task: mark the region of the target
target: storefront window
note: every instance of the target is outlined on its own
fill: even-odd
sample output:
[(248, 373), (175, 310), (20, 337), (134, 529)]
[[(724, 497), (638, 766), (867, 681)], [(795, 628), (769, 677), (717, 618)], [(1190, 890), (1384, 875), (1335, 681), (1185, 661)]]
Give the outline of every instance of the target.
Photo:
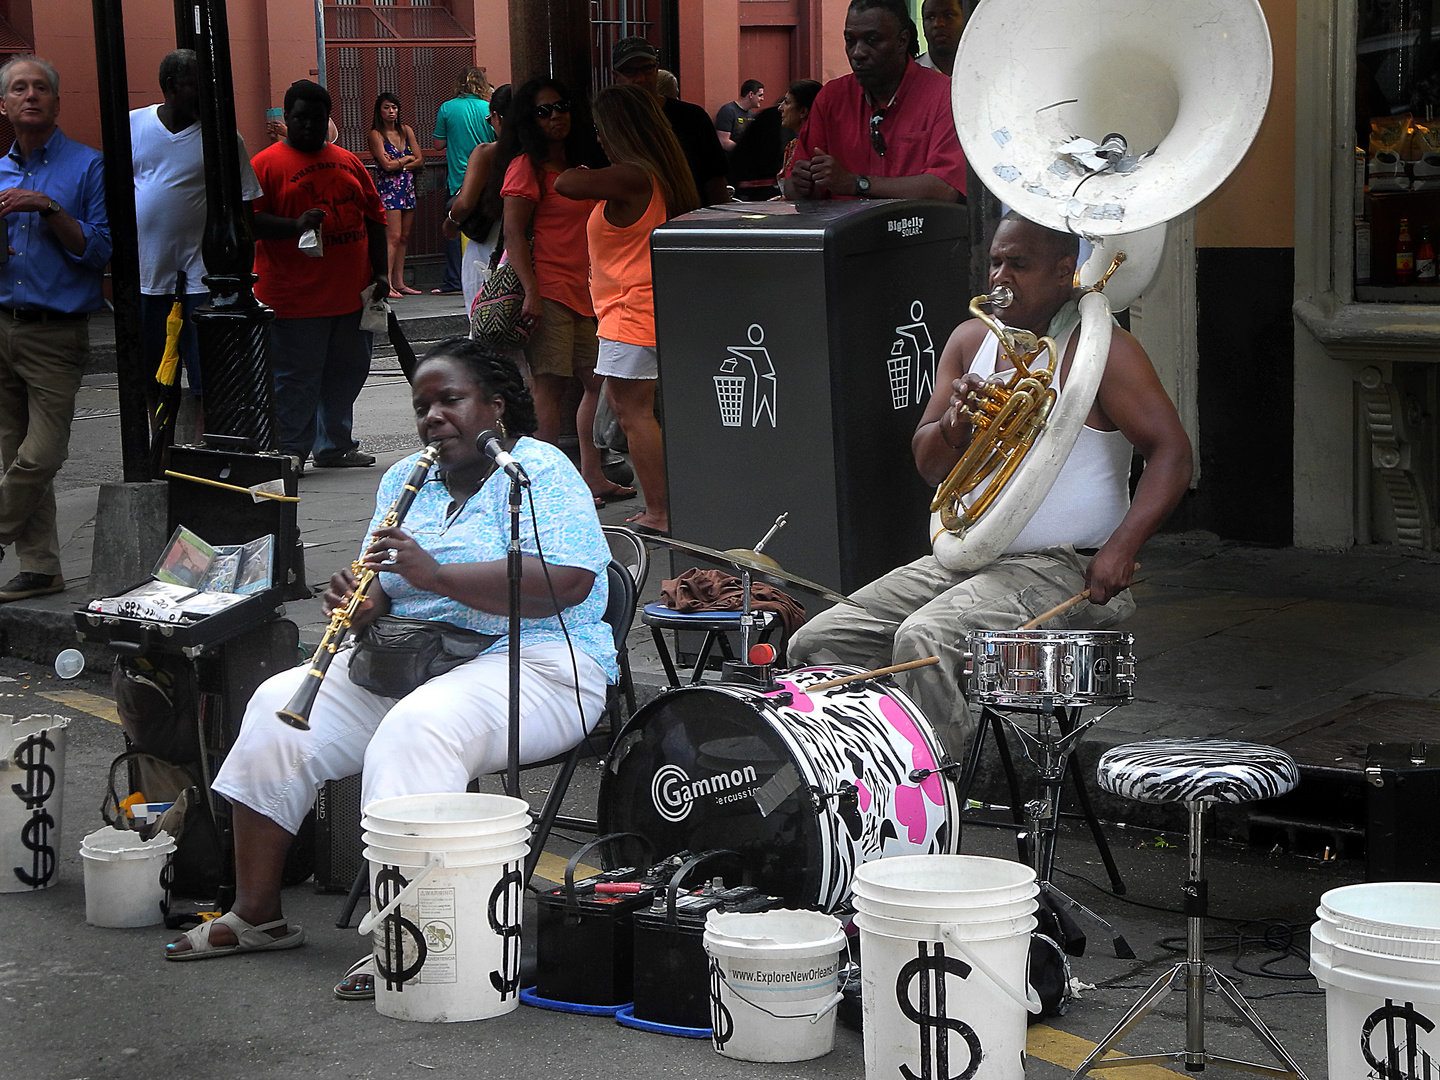
[(1361, 0), (1358, 9), (1358, 36), (1356, 60), (1355, 271), (1357, 301), (1440, 304), (1435, 248), (1440, 247), (1440, 5), (1434, 0)]

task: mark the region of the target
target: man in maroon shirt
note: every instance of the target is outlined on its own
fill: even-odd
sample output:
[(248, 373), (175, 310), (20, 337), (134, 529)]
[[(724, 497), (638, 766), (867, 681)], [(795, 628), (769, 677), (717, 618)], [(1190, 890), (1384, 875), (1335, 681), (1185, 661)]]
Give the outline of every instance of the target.
[(831, 81), (821, 90), (799, 135), (795, 159), (785, 185), (786, 198), (907, 198), (959, 202), (965, 195), (966, 164), (953, 126), (950, 79), (912, 61), (916, 31), (902, 0), (851, 0), (844, 31), (846, 51), (853, 73)]

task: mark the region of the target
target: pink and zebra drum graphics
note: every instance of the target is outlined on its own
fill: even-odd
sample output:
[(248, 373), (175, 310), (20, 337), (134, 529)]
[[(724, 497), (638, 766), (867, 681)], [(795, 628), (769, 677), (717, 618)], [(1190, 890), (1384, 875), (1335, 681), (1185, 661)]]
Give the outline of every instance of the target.
[(725, 847), (739, 853), (758, 887), (796, 905), (834, 911), (847, 903), (857, 867), (882, 856), (954, 853), (958, 847), (959, 812), (952, 789), (938, 773), (912, 782), (912, 770), (934, 770), (944, 755), (928, 721), (908, 697), (887, 682), (866, 680), (811, 693), (807, 686), (861, 670), (848, 667), (812, 667), (779, 675), (777, 691), (725, 684), (686, 687), (665, 694), (637, 712), (620, 735), (601, 779), (599, 813), (602, 832), (637, 832), (651, 841), (657, 854)]

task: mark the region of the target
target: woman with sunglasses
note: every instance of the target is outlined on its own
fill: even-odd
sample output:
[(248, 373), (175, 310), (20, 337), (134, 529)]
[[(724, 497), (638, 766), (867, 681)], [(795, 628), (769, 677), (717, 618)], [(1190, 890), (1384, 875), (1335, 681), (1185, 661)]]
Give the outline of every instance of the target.
[(587, 204), (601, 200), (590, 213), (587, 230), (591, 270), (590, 289), (599, 320), (599, 360), (595, 371), (603, 378), (607, 398), (626, 435), (633, 465), (645, 498), (645, 508), (627, 522), (641, 533), (669, 533), (662, 436), (654, 415), (655, 386), (658, 374), (649, 235), (659, 224), (700, 206), (698, 193), (681, 147), (653, 94), (635, 85), (615, 85), (600, 91), (592, 106), (600, 144), (611, 164), (601, 169), (570, 168), (554, 181), (557, 194)]
[(570, 167), (603, 163), (588, 123), (573, 123), (571, 98), (564, 85), (550, 78), (531, 79), (515, 91), (500, 138), (486, 194), (488, 204), (500, 203), (505, 256), (513, 266), (525, 291), (521, 321), (531, 335), (523, 348), (530, 367), (541, 440), (557, 443), (562, 425), (562, 402), (571, 377), (579, 378), (584, 390), (575, 419), (580, 445), (581, 471), (598, 507), (608, 498), (629, 498), (635, 489), (613, 484), (604, 477), (592, 433), (602, 380), (595, 372), (597, 349), (595, 313), (589, 290), (589, 260), (585, 226), (593, 203), (567, 199), (555, 193), (555, 179)]

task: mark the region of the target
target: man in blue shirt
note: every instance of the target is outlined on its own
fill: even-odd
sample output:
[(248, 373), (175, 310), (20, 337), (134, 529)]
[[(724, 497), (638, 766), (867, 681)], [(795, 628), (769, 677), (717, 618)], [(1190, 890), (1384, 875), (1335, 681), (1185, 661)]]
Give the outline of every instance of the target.
[[(448, 213), (462, 185), (470, 154), (476, 145), (496, 141), (490, 118), (489, 99), (490, 87), (484, 68), (470, 67), (464, 70), (457, 81), (456, 96), (441, 104), (437, 112), (433, 141), (434, 148), (445, 152), (447, 165), (447, 199), (445, 208)], [(431, 292), (444, 294), (462, 292), (461, 258), (462, 254), (462, 240), (458, 239), (445, 241), (446, 258), (444, 279), (441, 286)]]
[(15, 142), (0, 162), (0, 219), (8, 235), (8, 262), (0, 268), (0, 457), (5, 471), (0, 480), (0, 547), (14, 543), (21, 571), (0, 588), (0, 603), (63, 591), (53, 479), (66, 459), (75, 398), (89, 351), (88, 314), (102, 307), (102, 274), (112, 250), (104, 197), (102, 159), (98, 151), (67, 139), (58, 127), (58, 77), (52, 65), (34, 56), (18, 56), (0, 66), (0, 105), (16, 134)]

